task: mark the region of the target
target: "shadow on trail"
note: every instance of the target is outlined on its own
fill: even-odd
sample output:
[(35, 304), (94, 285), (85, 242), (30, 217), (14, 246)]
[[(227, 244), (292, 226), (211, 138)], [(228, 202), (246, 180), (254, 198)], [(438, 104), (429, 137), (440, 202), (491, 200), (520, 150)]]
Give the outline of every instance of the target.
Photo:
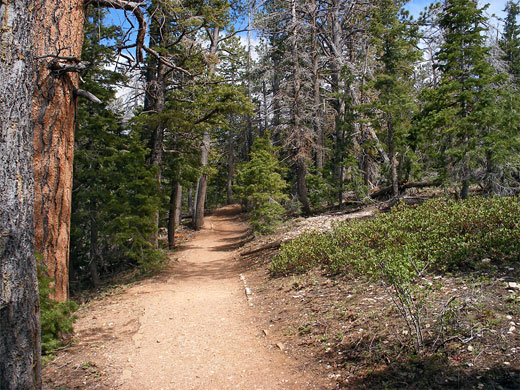
[(229, 279), (236, 278), (242, 267), (236, 262), (231, 259), (226, 258), (226, 259), (210, 261), (211, 262), (193, 263), (185, 264), (182, 268), (178, 269), (174, 266), (171, 277), (176, 281), (185, 282), (191, 280), (199, 280), (206, 281)]

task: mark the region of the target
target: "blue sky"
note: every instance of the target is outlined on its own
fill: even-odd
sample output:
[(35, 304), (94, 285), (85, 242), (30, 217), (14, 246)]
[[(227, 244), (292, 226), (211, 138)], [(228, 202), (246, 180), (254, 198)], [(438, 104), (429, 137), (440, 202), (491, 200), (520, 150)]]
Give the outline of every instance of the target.
[[(480, 0), (479, 2), (480, 6), (482, 6), (489, 3), (490, 5), (487, 11), (488, 15), (495, 14), (500, 17), (505, 16), (503, 11), (508, 0), (492, 0), (484, 1)], [(430, 4), (435, 1), (429, 0), (411, 0), (406, 7), (414, 16), (418, 16), (421, 11)]]

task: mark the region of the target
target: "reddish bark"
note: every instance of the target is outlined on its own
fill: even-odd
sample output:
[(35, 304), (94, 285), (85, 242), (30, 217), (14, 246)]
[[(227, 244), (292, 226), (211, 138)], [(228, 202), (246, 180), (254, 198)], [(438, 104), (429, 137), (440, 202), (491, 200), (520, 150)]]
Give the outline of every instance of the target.
[(84, 33), (85, 6), (83, 0), (39, 0), (34, 3), (37, 9), (35, 53), (39, 58), (35, 80), (36, 86), (33, 102), (33, 117), (35, 124), (33, 143), (34, 149), (35, 198), (34, 207), (35, 241), (36, 250), (41, 254), (49, 276), (53, 278), (55, 291), (53, 298), (60, 301), (67, 300), (69, 295), (68, 282), (69, 242), (75, 118), (76, 102), (74, 91), (78, 87), (79, 77), (78, 73), (73, 71), (51, 70), (52, 63), (60, 63), (73, 66), (80, 60)]

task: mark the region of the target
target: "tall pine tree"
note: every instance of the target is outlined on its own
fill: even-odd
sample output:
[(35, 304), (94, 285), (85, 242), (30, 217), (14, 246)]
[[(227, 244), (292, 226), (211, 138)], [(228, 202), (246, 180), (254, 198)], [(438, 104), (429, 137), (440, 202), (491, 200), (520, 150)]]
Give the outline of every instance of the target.
[(507, 63), (509, 72), (513, 80), (517, 87), (520, 87), (520, 26), (518, 22), (518, 18), (520, 14), (520, 5), (518, 1), (508, 1), (505, 10), (508, 13), (505, 19), (504, 32), (500, 42), (500, 46), (504, 53), (503, 60)]
[(378, 64), (373, 85), (378, 95), (372, 106), (374, 111), (371, 116), (374, 127), (383, 133), (388, 151), (390, 176), (394, 196), (399, 196), (398, 155), (406, 155), (406, 147), (405, 142), (411, 123), (412, 115), (416, 108), (413, 89), (414, 85), (413, 77), (415, 64), (420, 58), (421, 54), (417, 48), (417, 27), (412, 24), (408, 14), (402, 8), (408, 1), (380, 0), (372, 13), (371, 27), (372, 39), (375, 47)]
[(436, 67), (441, 71), (440, 80), (436, 89), (424, 91), (423, 96), (425, 104), (420, 126), (423, 134), (428, 139), (430, 158), (444, 180), (460, 184), (460, 198), (467, 198), (470, 184), (475, 182), (482, 183), (490, 166), (495, 165), (503, 150), (503, 141), (507, 136), (499, 126), (501, 113), (499, 99), (501, 92), (499, 88), (501, 77), (497, 75), (489, 62), (490, 48), (485, 45), (486, 18), (475, 0), (446, 0), (439, 21), (444, 37), (444, 42), (436, 54)]

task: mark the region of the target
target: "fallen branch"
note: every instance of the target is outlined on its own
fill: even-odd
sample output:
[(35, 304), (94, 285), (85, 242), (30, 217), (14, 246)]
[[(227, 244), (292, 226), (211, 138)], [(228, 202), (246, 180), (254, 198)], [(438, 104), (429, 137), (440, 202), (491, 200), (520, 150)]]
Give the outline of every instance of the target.
[[(430, 182), (408, 182), (404, 180), (399, 183), (399, 191), (403, 191), (407, 189), (414, 188), (418, 188), (435, 187), (440, 185), (440, 182), (436, 181)], [(372, 198), (379, 198), (388, 195), (392, 193), (393, 188), (391, 185), (371, 191), (370, 196)]]

